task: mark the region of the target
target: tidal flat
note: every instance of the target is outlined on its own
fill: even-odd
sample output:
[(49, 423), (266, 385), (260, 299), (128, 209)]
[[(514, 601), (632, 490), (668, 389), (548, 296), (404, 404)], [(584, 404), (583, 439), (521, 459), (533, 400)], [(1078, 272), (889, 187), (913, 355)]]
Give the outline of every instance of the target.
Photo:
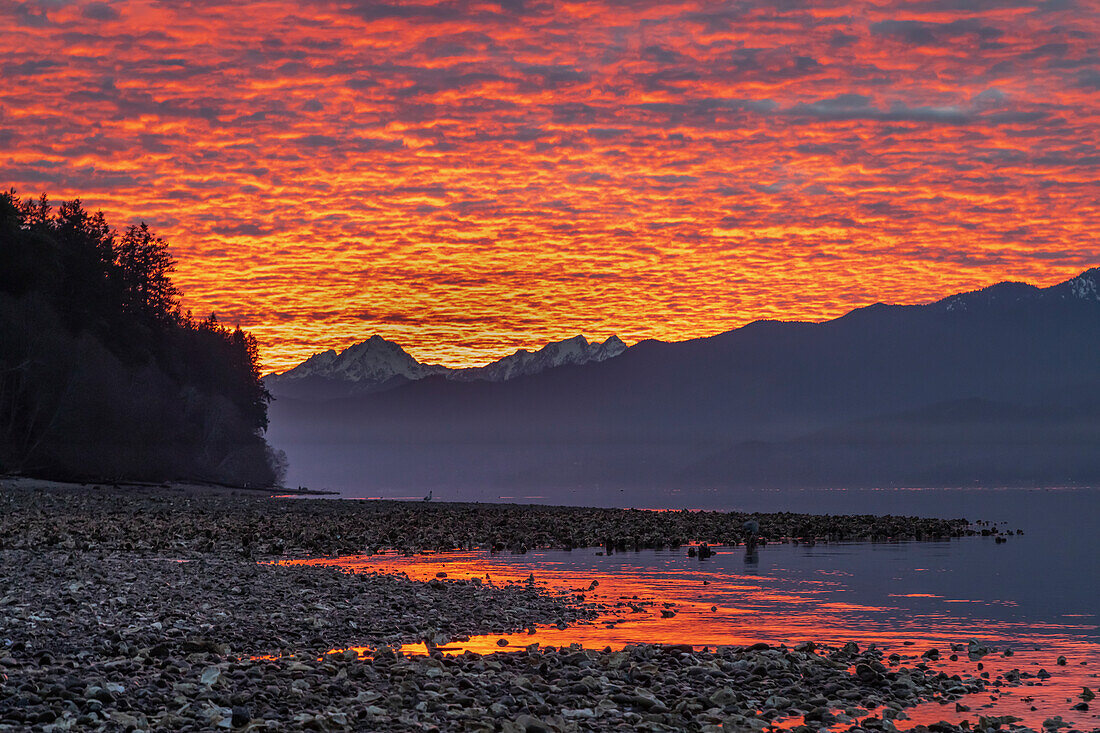
[[(543, 572), (538, 562), (506, 567), (508, 558), (536, 559), (539, 551), (575, 548), (575, 554), (663, 552), (686, 558), (688, 543), (707, 542), (737, 553), (740, 525), (750, 515), (719, 512), (662, 512), (506, 505), (274, 499), (268, 494), (199, 487), (78, 486), (10, 479), (0, 482), (0, 730), (474, 730), (497, 731), (677, 730), (1090, 730), (1089, 693), (1025, 721), (993, 710), (971, 712), (976, 696), (999, 697), (1059, 680), (1069, 665), (1013, 666), (1013, 649), (964, 640), (932, 650), (883, 635), (881, 642), (836, 640), (836, 630), (787, 629), (790, 643), (762, 627), (760, 612), (740, 624), (736, 643), (696, 643), (684, 622), (696, 610), (650, 586), (629, 589), (568, 572)], [(768, 551), (790, 543), (938, 541), (986, 533), (990, 541), (1011, 536), (1004, 528), (928, 518), (757, 513)], [(604, 633), (642, 617), (668, 626), (641, 643)], [(942, 718), (909, 712), (943, 710)]]

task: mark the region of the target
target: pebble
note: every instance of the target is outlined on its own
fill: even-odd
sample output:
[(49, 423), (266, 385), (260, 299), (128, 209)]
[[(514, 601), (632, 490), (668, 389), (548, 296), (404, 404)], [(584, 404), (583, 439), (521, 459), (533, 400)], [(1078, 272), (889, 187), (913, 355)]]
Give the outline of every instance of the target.
[[(109, 547), (138, 552), (168, 554), (179, 558), (208, 553), (254, 558), (336, 555), (393, 551), (404, 553), (480, 548), (517, 552), (529, 548), (561, 548), (603, 547), (612, 552), (683, 547), (691, 541), (700, 542), (690, 550), (704, 558), (714, 553), (710, 545), (736, 545), (743, 539), (743, 523), (757, 521), (763, 542), (792, 539), (828, 541), (940, 539), (993, 531), (976, 528), (965, 520), (884, 515), (815, 515), (785, 512), (756, 514), (712, 511), (671, 511), (531, 505), (387, 501), (354, 502), (337, 499), (279, 500), (257, 491), (229, 491), (207, 487), (160, 487), (138, 486), (94, 489), (82, 486), (23, 481), (0, 491), (0, 549), (75, 549)], [(117, 517), (139, 511), (142, 522), (119, 522)]]
[[(506, 549), (600, 546), (614, 552), (645, 548), (735, 543), (747, 514), (713, 512), (678, 512), (386, 502), (277, 501), (255, 493), (137, 487), (95, 490), (76, 487), (31, 489), (3, 486), (0, 498), (0, 730), (85, 730), (502, 730), (506, 731), (765, 730), (785, 715), (803, 715), (802, 731), (849, 722), (857, 730), (891, 730), (907, 708), (926, 700), (950, 701), (989, 689), (982, 678), (884, 667), (882, 651), (849, 643), (837, 648), (806, 641), (794, 649), (761, 643), (712, 650), (641, 643), (618, 651), (532, 645), (509, 652), (407, 657), (396, 651), (403, 643), (519, 632), (540, 625), (562, 628), (593, 618), (597, 612), (573, 596), (552, 594), (534, 582), (499, 585), (437, 577), (426, 583), (378, 573), (351, 574), (329, 566), (273, 564), (270, 559), (362, 552), (444, 550), (470, 545)], [(971, 531), (965, 521), (872, 516), (826, 517), (784, 513), (754, 516), (764, 538), (872, 539), (957, 536)], [(858, 721), (850, 714), (873, 709), (892, 711)], [(936, 731), (962, 730), (943, 723)], [(352, 647), (374, 650), (361, 657)]]

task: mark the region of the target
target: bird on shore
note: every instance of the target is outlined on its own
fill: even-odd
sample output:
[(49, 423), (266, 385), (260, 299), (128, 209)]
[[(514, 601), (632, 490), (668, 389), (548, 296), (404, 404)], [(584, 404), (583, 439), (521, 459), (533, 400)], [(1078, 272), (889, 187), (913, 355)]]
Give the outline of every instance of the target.
[(422, 501), (427, 502), (431, 501), (433, 496), (433, 491), (435, 490), (430, 490), (428, 495), (424, 496), (422, 500)]

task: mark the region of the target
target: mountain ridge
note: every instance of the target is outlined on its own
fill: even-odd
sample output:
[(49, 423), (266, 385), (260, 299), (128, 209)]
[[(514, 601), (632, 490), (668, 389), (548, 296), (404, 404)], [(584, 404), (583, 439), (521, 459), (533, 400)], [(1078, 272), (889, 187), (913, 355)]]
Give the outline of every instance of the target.
[[(821, 466), (823, 480), (893, 483), (923, 477), (946, 484), (1004, 481), (1008, 465), (1032, 482), (1100, 479), (1095, 425), (1100, 425), (1100, 363), (1086, 344), (1100, 342), (1100, 298), (1095, 297), (1098, 269), (1047, 288), (988, 288), (920, 305), (869, 305), (824, 323), (757, 321), (721, 334), (679, 342), (645, 340), (605, 362), (563, 366), (506, 382), (460, 382), (432, 376), (389, 391), (321, 404), (284, 400), (273, 405), (272, 437), (290, 453), (292, 470), (305, 481), (330, 485), (499, 486), (518, 481), (562, 487), (704, 484), (715, 486), (804, 482)], [(1004, 416), (979, 419), (963, 410), (941, 412), (955, 442), (935, 471), (916, 470), (941, 450), (921, 425), (923, 411), (938, 405), (975, 405), (1005, 403)], [(842, 427), (882, 419), (900, 439), (922, 443), (886, 450), (862, 433)], [(783, 467), (804, 453), (815, 456), (796, 471)], [(1021, 452), (1011, 446), (1032, 434), (1035, 451)], [(1055, 474), (1043, 450), (1064, 464)], [(868, 467), (858, 472), (844, 468), (854, 459)], [(1081, 415), (1064, 410), (1065, 405), (1082, 407)], [(753, 451), (769, 452), (771, 458), (750, 456)]]
[(549, 343), (535, 351), (521, 350), (479, 367), (454, 368), (419, 362), (399, 345), (378, 335), (348, 347), (342, 351), (330, 350), (313, 355), (292, 369), (264, 377), (265, 383), (274, 395), (302, 399), (327, 399), (384, 391), (433, 376), (460, 382), (478, 381), (501, 382), (564, 366), (604, 361), (621, 354), (629, 348), (615, 334), (603, 342), (589, 342), (585, 336), (579, 334), (571, 338)]

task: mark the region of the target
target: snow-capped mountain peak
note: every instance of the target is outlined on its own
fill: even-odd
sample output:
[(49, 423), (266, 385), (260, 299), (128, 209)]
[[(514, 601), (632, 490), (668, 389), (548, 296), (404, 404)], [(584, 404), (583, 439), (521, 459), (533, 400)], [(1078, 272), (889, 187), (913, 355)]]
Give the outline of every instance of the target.
[(589, 341), (582, 335), (551, 343), (533, 352), (523, 349), (484, 366), (458, 369), (419, 362), (396, 343), (375, 335), (367, 340), (353, 345), (340, 352), (330, 350), (313, 355), (293, 369), (266, 377), (264, 382), (276, 394), (303, 396), (316, 393), (328, 397), (387, 389), (430, 376), (439, 375), (453, 381), (484, 381), (501, 382), (562, 366), (604, 361), (623, 353), (628, 347), (615, 335), (602, 343)]
[(612, 335), (602, 344), (598, 344), (593, 361), (602, 361), (619, 355), (628, 349), (627, 345), (616, 335)]
[(458, 370), (449, 377), (461, 381), (484, 380), (498, 382), (529, 375), (565, 365), (577, 365), (593, 362), (600, 362), (620, 354), (628, 348), (617, 336), (613, 336), (603, 343), (596, 342), (590, 343), (584, 335), (578, 335), (571, 338), (549, 344), (534, 352), (523, 349), (485, 366)]
[(375, 335), (369, 339), (353, 345), (338, 353), (331, 350), (314, 355), (296, 367), (277, 376), (279, 380), (295, 380), (313, 377), (353, 382), (365, 382), (380, 384), (395, 378), (414, 380), (446, 371), (445, 367), (420, 363), (397, 344)]

